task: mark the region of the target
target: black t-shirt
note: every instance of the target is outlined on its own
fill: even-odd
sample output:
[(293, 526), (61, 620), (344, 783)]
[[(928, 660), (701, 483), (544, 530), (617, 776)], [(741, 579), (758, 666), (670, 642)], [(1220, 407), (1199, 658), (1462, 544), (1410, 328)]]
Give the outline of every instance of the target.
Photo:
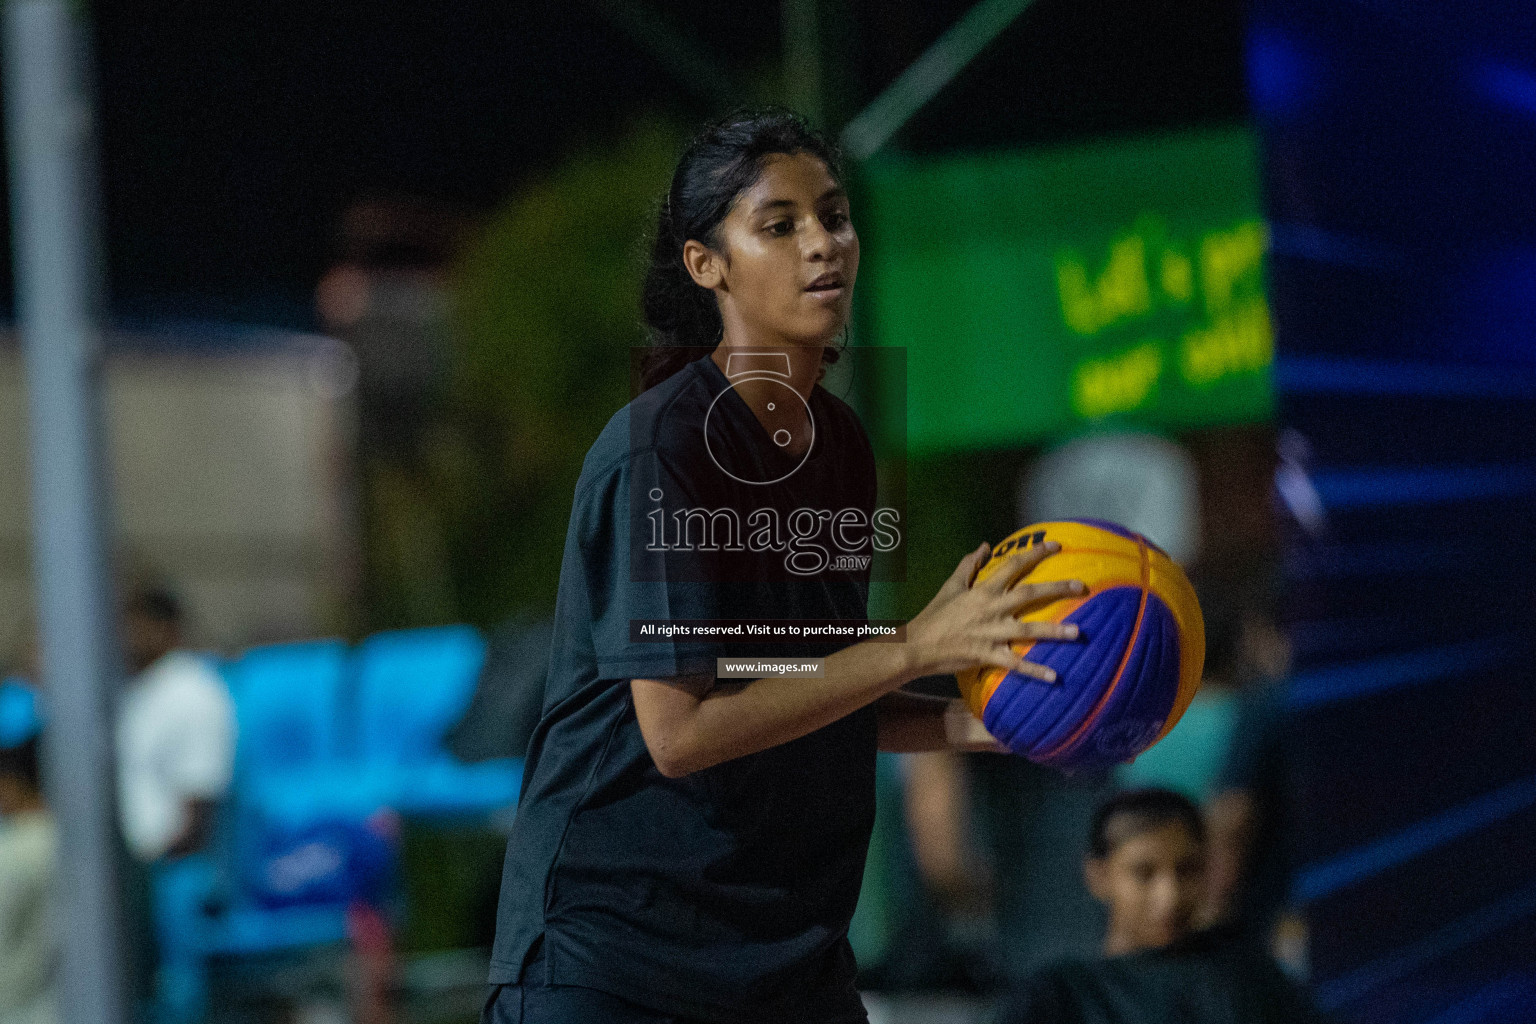
[(1088, 962), (1068, 962), (1040, 971), (1003, 1005), (998, 1024), (1323, 1024), (1323, 1020), (1299, 988), (1286, 978), (1270, 957), (1230, 928), (1197, 933), (1164, 949)]
[[(867, 621), (868, 571), (815, 571), (814, 537), (785, 550), (754, 550), (741, 535), (731, 545), (731, 510), (741, 532), (776, 524), (790, 537), (786, 519), (807, 508), (828, 527), (845, 508), (873, 515), (875, 466), (868, 438), (852, 409), (818, 385), (808, 403), (815, 439), (803, 457), (778, 448), (716, 363), (706, 356), (643, 394), (611, 420), (587, 455), (577, 487), (563, 558), (543, 715), (529, 745), (522, 794), (504, 868), (491, 982), (516, 983), (536, 939), (543, 935), (549, 982), (597, 987), (659, 1010), (715, 1021), (863, 1021), (846, 930), (856, 902), (874, 815), (875, 711), (869, 706), (794, 741), (672, 780), (658, 773), (638, 728), (628, 680), (714, 672), (717, 656), (824, 656), (852, 642), (845, 639), (743, 645), (713, 638), (656, 640), (632, 634), (631, 620), (763, 619)], [(676, 529), (683, 509), (727, 512), (714, 518), (722, 552), (701, 552), (706, 515), (689, 517), (694, 550), (654, 528)], [(786, 570), (786, 559), (799, 552), (799, 571)], [(799, 517), (803, 538), (814, 520)]]

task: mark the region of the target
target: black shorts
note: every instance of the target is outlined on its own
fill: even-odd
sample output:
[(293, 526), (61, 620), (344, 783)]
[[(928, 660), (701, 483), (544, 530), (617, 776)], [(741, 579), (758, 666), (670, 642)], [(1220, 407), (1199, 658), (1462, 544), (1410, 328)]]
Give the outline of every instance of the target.
[(644, 1007), (614, 994), (583, 986), (548, 984), (541, 939), (537, 951), (524, 970), (522, 983), (495, 985), (489, 995), (481, 1019), (481, 1024), (697, 1024), (690, 1019)]

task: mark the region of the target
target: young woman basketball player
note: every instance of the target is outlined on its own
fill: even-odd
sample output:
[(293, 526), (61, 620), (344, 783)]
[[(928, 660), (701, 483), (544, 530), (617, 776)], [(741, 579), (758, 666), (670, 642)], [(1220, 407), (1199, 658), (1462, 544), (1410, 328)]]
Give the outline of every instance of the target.
[[(1034, 586), (1020, 581), (1053, 547), (1029, 549), (984, 583), (971, 584), (988, 546), (968, 554), (898, 642), (796, 639), (786, 624), (866, 622), (869, 570), (827, 556), (874, 544), (875, 466), (870, 442), (852, 409), (817, 384), (848, 321), (860, 250), (833, 150), (792, 114), (733, 116), (706, 129), (682, 155), (660, 213), (643, 302), (655, 343), (642, 373), (644, 392), (611, 420), (584, 459), (564, 550), (543, 715), (528, 749), (524, 788), (506, 854), (486, 1023), (634, 1021), (811, 1022), (864, 1021), (846, 931), (857, 897), (873, 818), (876, 750), (995, 749), (995, 742), (960, 703), (896, 692), (915, 677), (986, 663), (1050, 679), (1051, 671), (1018, 658), (1009, 643), (1076, 637), (1076, 627), (1015, 621), (1023, 607), (1083, 591), (1078, 582)], [(825, 657), (822, 675), (716, 680), (717, 657)], [(785, 629), (770, 642), (742, 644), (716, 631), (766, 623)]]

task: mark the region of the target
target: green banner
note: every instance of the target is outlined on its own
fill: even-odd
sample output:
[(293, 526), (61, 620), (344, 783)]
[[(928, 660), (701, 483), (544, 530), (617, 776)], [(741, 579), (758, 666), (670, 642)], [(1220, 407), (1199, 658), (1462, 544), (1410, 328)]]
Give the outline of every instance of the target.
[(1255, 141), (1247, 130), (1231, 130), (1092, 144), (1070, 150), (875, 162), (866, 168), (858, 218), (866, 252), (861, 276), (863, 343), (907, 349), (906, 437), (912, 453), (1011, 446), (1068, 434), (1104, 422), (1169, 429), (1263, 419), (1272, 412), (1272, 335), (1263, 282), (1267, 232), (1260, 216)]

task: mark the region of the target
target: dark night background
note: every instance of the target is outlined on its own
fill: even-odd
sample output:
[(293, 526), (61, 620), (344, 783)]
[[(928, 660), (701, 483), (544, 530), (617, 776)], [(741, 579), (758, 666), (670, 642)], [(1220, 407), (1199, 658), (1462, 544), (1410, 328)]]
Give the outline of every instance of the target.
[[(335, 251), (338, 216), (355, 198), (402, 195), (445, 201), (472, 212), (488, 208), (529, 175), (648, 109), (700, 120), (712, 113), (704, 92), (672, 76), (595, 3), (445, 1), (431, 4), (298, 3), (230, 4), (180, 2), (95, 5), (96, 64), (110, 288), (115, 316), (232, 320), (303, 328), (313, 326), (312, 288)], [(991, 148), (1239, 119), (1243, 116), (1242, 6), (1229, 0), (1038, 0), (971, 68), (914, 119), (894, 142), (914, 151)], [(846, 28), (825, 44), (839, 75), (830, 105), (855, 113), (970, 7), (964, 0), (903, 4), (848, 0)], [(710, 54), (739, 82), (762, 78), (773, 69), (781, 49), (778, 4), (659, 0), (650, 7), (667, 27)], [(0, 273), (9, 306), (9, 246)]]

